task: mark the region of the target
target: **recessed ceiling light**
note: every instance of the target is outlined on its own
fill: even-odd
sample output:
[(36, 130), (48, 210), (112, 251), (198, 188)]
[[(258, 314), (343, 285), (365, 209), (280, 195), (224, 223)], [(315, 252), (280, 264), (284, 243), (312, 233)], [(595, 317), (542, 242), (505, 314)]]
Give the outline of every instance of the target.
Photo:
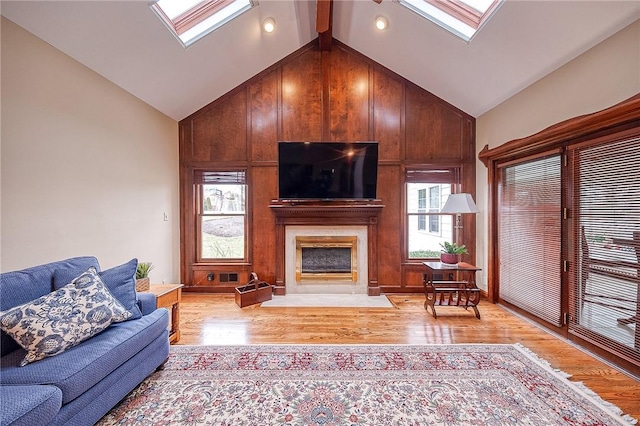
[(388, 26), (388, 21), (384, 16), (378, 15), (375, 19), (375, 24), (377, 29), (383, 31), (381, 30), (385, 30)]
[(270, 33), (274, 31), (275, 29), (275, 25), (276, 23), (274, 18), (270, 17), (263, 19), (262, 26), (265, 32)]

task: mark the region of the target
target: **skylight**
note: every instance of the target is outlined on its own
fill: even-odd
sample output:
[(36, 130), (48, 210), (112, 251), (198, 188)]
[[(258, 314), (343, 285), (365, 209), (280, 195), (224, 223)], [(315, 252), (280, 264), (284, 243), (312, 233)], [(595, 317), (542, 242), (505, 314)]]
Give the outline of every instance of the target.
[(158, 0), (150, 6), (167, 26), (186, 47), (250, 9), (254, 6), (254, 0)]
[(401, 5), (406, 7), (433, 22), (466, 41), (469, 42), (485, 22), (491, 17), (503, 0), (395, 0)]

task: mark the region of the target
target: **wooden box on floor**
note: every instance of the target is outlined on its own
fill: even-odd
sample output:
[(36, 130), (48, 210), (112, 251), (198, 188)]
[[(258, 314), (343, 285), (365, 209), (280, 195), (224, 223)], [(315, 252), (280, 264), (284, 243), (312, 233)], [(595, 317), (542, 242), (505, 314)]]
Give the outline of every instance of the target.
[(252, 281), (245, 285), (235, 288), (235, 301), (238, 306), (242, 308), (251, 305), (264, 302), (272, 299), (272, 286), (266, 282), (262, 281)]

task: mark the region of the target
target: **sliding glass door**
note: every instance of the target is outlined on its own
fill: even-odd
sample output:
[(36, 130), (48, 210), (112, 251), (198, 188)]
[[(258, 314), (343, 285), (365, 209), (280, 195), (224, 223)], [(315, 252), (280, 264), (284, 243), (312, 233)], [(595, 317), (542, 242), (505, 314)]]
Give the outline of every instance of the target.
[(603, 144), (579, 146), (569, 150), (571, 165), (570, 177), (572, 224), (570, 228), (573, 256), (569, 302), (571, 317), (569, 332), (632, 362), (640, 363), (640, 309), (639, 305), (640, 275), (640, 151), (640, 138), (632, 138)]
[(558, 328), (562, 324), (561, 313), (561, 157), (558, 151), (531, 159), (503, 164), (499, 168), (498, 199), (498, 226), (499, 294), (500, 300), (519, 308)]
[(491, 149), (485, 147), (477, 156), (488, 168), (488, 249), (487, 292), (489, 300), (501, 303), (572, 340), (634, 374), (640, 373), (640, 94), (604, 110), (566, 120), (527, 137), (513, 140)]

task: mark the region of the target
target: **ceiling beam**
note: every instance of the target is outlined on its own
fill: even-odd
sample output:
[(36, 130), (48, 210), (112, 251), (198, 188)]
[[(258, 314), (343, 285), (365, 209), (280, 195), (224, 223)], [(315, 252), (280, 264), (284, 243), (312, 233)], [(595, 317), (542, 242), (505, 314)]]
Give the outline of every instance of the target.
[(318, 33), (320, 50), (330, 50), (332, 41), (332, 22), (333, 0), (317, 0), (316, 21), (316, 30)]

